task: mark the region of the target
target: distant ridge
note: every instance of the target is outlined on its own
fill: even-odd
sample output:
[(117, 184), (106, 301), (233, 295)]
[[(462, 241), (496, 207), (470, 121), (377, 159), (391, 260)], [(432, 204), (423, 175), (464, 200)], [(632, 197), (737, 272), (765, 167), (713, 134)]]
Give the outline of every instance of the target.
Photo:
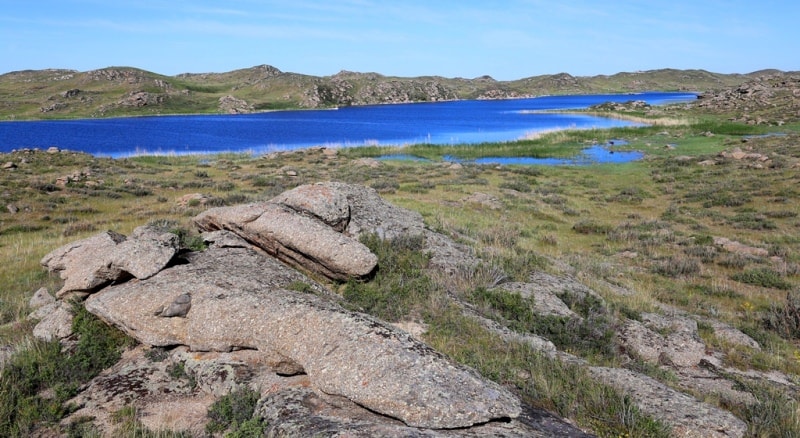
[(132, 67), (110, 67), (83, 72), (64, 69), (24, 70), (0, 75), (0, 120), (75, 118), (167, 114), (210, 113), (246, 113), (279, 109), (336, 107), (354, 105), (477, 99), (499, 99), (561, 94), (622, 93), (657, 90), (710, 92), (741, 84), (760, 75), (783, 73), (777, 70), (764, 70), (747, 74), (722, 74), (699, 70), (664, 69), (582, 77), (562, 73), (534, 76), (512, 81), (498, 81), (486, 75), (471, 79), (434, 76), (410, 77), (393, 77), (380, 74), (343, 71), (333, 75), (320, 77), (282, 71), (270, 65), (261, 65), (222, 73), (186, 73), (168, 76)]

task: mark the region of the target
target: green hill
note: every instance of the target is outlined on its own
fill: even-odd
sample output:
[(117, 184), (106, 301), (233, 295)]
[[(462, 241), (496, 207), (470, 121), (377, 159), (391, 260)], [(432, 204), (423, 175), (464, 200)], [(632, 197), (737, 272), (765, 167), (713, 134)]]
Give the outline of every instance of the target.
[(241, 113), (294, 108), (321, 108), (354, 105), (470, 99), (490, 99), (524, 97), (555, 94), (596, 93), (623, 93), (650, 90), (677, 90), (710, 91), (738, 85), (750, 79), (750, 75), (713, 73), (701, 70), (676, 70), (668, 69), (587, 77), (578, 77), (563, 73), (530, 77), (513, 81), (497, 81), (488, 76), (469, 79), (432, 76), (410, 78), (385, 76), (377, 73), (360, 73), (343, 71), (331, 76), (320, 77), (284, 72), (267, 64), (223, 73), (187, 73), (169, 76), (130, 67), (111, 67), (84, 72), (60, 69), (16, 71), (0, 75), (0, 119), (6, 120), (105, 117), (143, 115), (201, 113)]

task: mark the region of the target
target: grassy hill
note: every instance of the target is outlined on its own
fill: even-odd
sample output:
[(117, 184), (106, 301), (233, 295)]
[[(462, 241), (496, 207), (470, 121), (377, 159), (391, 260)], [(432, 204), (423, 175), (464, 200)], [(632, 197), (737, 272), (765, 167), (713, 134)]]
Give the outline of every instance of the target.
[(185, 73), (172, 77), (130, 67), (111, 67), (84, 72), (59, 69), (13, 72), (0, 75), (0, 120), (105, 117), (168, 114), (249, 112), (293, 108), (320, 108), (351, 105), (465, 99), (506, 98), (559, 94), (594, 93), (622, 93), (649, 90), (676, 90), (709, 91), (737, 85), (749, 79), (749, 75), (712, 73), (701, 70), (676, 70), (668, 69), (587, 77), (575, 77), (565, 73), (536, 76), (513, 81), (497, 81), (487, 76), (472, 79), (431, 76), (410, 78), (384, 76), (377, 73), (341, 72), (333, 76), (319, 77), (283, 72), (272, 66), (263, 65), (224, 73)]

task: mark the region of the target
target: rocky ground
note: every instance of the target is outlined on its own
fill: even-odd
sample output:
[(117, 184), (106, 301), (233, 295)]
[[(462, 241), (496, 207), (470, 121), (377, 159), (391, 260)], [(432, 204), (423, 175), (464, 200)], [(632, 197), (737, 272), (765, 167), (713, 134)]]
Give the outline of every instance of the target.
[[(411, 333), (368, 316), (342, 309), (339, 296), (313, 277), (335, 280), (368, 278), (378, 259), (356, 239), (362, 233), (377, 233), (388, 238), (422, 235), (432, 256), (431, 270), (442, 271), (479, 262), (468, 249), (426, 228), (418, 214), (386, 203), (370, 188), (330, 183), (298, 187), (267, 202), (206, 210), (194, 220), (210, 247), (204, 251), (179, 254), (175, 234), (144, 226), (128, 237), (106, 232), (56, 249), (41, 261), (65, 279), (55, 298), (40, 290), (31, 305), (38, 308), (32, 317), (41, 319), (33, 333), (43, 338), (70, 339), (70, 312), (65, 299), (84, 296), (87, 309), (141, 342), (122, 361), (90, 382), (73, 402), (81, 407), (64, 422), (89, 415), (104, 434), (113, 431), (112, 413), (132, 402), (139, 410), (144, 423), (156, 430), (164, 428), (203, 432), (206, 410), (215, 398), (245, 384), (261, 392), (258, 411), (267, 421), (270, 433), (298, 436), (310, 434), (368, 436), (583, 436), (584, 432), (551, 415), (524, 405), (512, 392), (441, 356)], [(724, 365), (720, 353), (708, 349), (698, 336), (698, 323), (712, 326), (715, 334), (732, 344), (758, 349), (759, 343), (730, 325), (664, 305), (656, 312), (626, 321), (618, 334), (627, 357), (670, 370), (678, 380), (672, 388), (632, 369), (588, 366), (591, 374), (629, 395), (643, 412), (671, 426), (674, 436), (743, 437), (748, 426), (729, 412), (695, 399), (691, 393), (715, 394), (724, 399), (752, 402), (755, 397), (736, 383), (741, 379), (764, 381), (793, 393), (798, 389), (792, 377), (773, 372), (742, 371)], [(567, 268), (559, 274), (532, 272), (528, 282), (499, 284), (499, 288), (533, 298), (535, 314), (581, 318), (564, 303), (564, 298), (602, 297), (578, 279), (578, 273)], [(458, 303), (466, 313), (506, 338), (528, 343), (546, 354), (569, 363), (582, 363), (581, 359), (556, 349), (548, 340), (508, 329), (471, 311), (468, 303)], [(168, 364), (181, 363), (195, 384), (168, 377)], [(152, 359), (154, 349), (165, 349), (159, 360)]]

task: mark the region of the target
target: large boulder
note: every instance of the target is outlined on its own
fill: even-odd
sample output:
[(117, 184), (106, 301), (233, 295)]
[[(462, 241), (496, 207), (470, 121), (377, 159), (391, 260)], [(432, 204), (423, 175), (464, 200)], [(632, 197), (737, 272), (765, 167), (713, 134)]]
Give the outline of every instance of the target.
[[(87, 309), (144, 343), (151, 345), (188, 345), (190, 349), (200, 351), (229, 351), (237, 349), (253, 349), (283, 356), (303, 369), (315, 388), (327, 394), (341, 395), (371, 410), (401, 420), (408, 426), (431, 428), (453, 428), (466, 427), (500, 418), (513, 418), (520, 414), (520, 403), (513, 395), (495, 383), (484, 380), (473, 371), (458, 365), (405, 333), (367, 315), (347, 311), (336, 304), (315, 295), (291, 291), (289, 287), (299, 282), (314, 283), (309, 279), (254, 250), (242, 248), (213, 248), (187, 257), (188, 263), (171, 267), (148, 279), (112, 286), (90, 296), (85, 303)], [(162, 312), (180, 296), (187, 293), (191, 295), (191, 307), (184, 316), (164, 317)]]

